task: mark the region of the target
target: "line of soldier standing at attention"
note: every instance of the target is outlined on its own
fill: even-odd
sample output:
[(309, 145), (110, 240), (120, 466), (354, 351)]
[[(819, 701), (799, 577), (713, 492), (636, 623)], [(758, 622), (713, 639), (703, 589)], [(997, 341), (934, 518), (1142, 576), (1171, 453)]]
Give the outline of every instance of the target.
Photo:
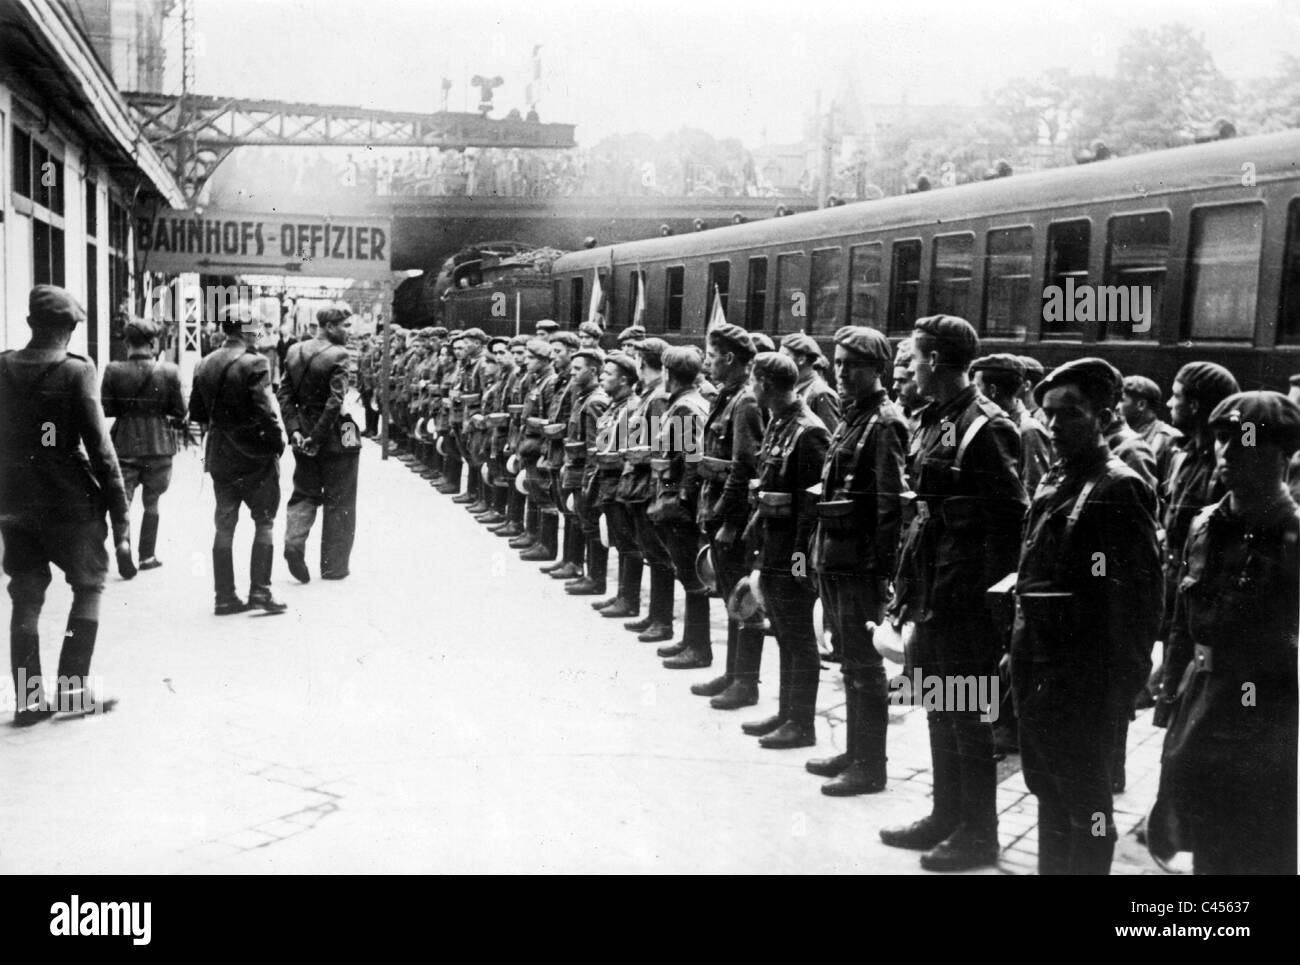
[[(1008, 681), (1005, 707), (926, 704), (935, 790), (928, 816), (879, 832), (888, 845), (918, 850), (925, 869), (958, 871), (997, 861), (996, 759), (1020, 751), (1027, 785), (1039, 802), (1039, 871), (1107, 874), (1116, 842), (1113, 796), (1124, 791), (1126, 731), (1136, 709), (1156, 705), (1155, 723), (1167, 727), (1160, 795), (1147, 832), (1153, 855), (1191, 851), (1197, 872), (1295, 872), (1296, 644), (1299, 602), (1300, 377), (1291, 393), (1241, 392), (1229, 371), (1209, 361), (1189, 363), (1175, 377), (1164, 422), (1160, 387), (1097, 358), (1077, 359), (1048, 372), (1032, 357), (980, 354), (978, 334), (965, 319), (922, 317), (896, 351), (878, 330), (854, 325), (835, 332), (833, 361), (803, 332), (772, 340), (728, 323), (710, 327), (704, 352), (629, 327), (606, 353), (603, 329), (591, 321), (571, 333), (544, 319), (532, 335), (489, 338), (480, 329), (394, 331), (389, 396), (393, 452), (575, 595), (606, 594), (609, 549), (617, 551), (615, 592), (591, 606), (657, 648), (665, 669), (711, 668), (710, 599), (727, 606), (724, 672), (690, 687), (719, 711), (756, 704), (765, 633), (777, 637), (778, 713), (741, 726), (771, 750), (812, 747), (820, 665), (813, 605), (818, 598), (845, 684), (847, 742), (841, 753), (806, 763), (829, 796), (851, 796), (884, 790), (890, 685), (875, 634), (907, 632), (905, 673), (918, 679)], [(377, 374), (382, 346), (377, 339), (362, 369)], [(677, 588), (685, 599), (680, 634), (673, 625)]]

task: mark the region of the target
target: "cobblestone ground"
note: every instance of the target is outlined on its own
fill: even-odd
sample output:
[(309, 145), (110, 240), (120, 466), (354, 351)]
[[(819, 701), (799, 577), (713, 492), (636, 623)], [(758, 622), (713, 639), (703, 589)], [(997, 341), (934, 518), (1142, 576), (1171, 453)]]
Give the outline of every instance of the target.
[[(775, 712), (777, 652), (769, 637), (760, 705), (737, 713), (714, 712), (687, 687), (715, 671), (665, 671), (653, 650), (548, 579), (394, 459), (382, 463), (376, 446), (367, 444), (361, 469), (360, 531), (348, 581), (299, 586), (277, 558), (274, 591), (292, 606), (287, 615), (213, 617), (209, 555), (213, 492), (193, 453), (178, 457), (173, 487), (164, 499), (159, 568), (127, 582), (109, 579), (94, 670), (121, 705), (112, 714), (19, 730), (0, 726), (0, 873), (507, 872), (919, 872), (916, 855), (880, 845), (877, 829), (927, 813), (930, 777), (924, 713), (908, 706), (891, 709), (888, 791), (854, 799), (827, 799), (802, 764), (843, 747), (843, 695), (838, 672), (823, 671), (816, 749), (764, 751), (738, 725)], [(1154, 796), (1161, 738), (1144, 714), (1130, 731), (1128, 791), (1116, 800), (1121, 831), (1115, 873), (1160, 873), (1131, 835)], [(1012, 756), (1000, 766), (1001, 862), (991, 873), (1033, 873), (1035, 807)], [(53, 585), (41, 626), (45, 666), (53, 669), (71, 593)], [(251, 527), (245, 515), (236, 549), (236, 572), (244, 583)], [(713, 601), (714, 641), (726, 640), (720, 601)], [(282, 481), (287, 501), (291, 459), (286, 457)]]

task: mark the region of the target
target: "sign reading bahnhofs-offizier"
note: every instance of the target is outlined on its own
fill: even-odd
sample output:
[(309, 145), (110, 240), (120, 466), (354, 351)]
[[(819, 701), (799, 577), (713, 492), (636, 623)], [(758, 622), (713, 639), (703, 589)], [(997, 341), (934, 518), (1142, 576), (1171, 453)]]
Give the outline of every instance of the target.
[(218, 275), (253, 274), (322, 276), (364, 279), (388, 278), (391, 268), (391, 227), (387, 219), (375, 218), (206, 210), (201, 213), (166, 210), (156, 214), (137, 213), (137, 250), (148, 270), (173, 273), (189, 272)]

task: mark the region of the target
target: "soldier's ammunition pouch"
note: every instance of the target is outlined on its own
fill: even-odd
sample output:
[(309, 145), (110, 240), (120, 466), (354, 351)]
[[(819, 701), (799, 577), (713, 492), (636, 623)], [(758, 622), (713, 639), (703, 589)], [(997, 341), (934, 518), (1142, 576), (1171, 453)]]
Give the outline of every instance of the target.
[(579, 441), (564, 443), (564, 454), (566, 463), (572, 466), (579, 467), (585, 465), (587, 456), (585, 442)]
[(488, 426), (495, 428), (499, 428), (505, 425), (508, 421), (510, 417), (509, 413), (503, 412), (487, 413), (484, 417)]
[(459, 403), (464, 413), (468, 414), (470, 409), (474, 409), (480, 404), (482, 396), (477, 394), (464, 394), (460, 396)]
[(513, 416), (517, 416), (521, 415), (525, 407), (522, 403), (516, 403), (514, 404), (508, 404), (506, 408), (508, 415)]
[(1070, 592), (1024, 592), (1018, 595), (1018, 604), (1026, 626), (1030, 630), (1032, 656), (1045, 657), (1062, 656), (1056, 652), (1062, 645), (1072, 640), (1074, 628), (1078, 626), (1079, 617), (1075, 594)]
[(730, 472), (732, 464), (731, 460), (708, 456), (701, 456), (698, 462), (698, 473), (704, 479), (710, 481), (721, 481), (726, 479)]
[(536, 438), (541, 436), (543, 427), (547, 424), (545, 418), (533, 416), (525, 419), (526, 434), (530, 437)]
[(542, 435), (549, 440), (555, 440), (563, 438), (567, 426), (563, 423), (545, 423), (542, 428)]
[(603, 472), (612, 471), (621, 471), (623, 464), (623, 456), (617, 452), (599, 452), (595, 454), (597, 468)]
[(681, 501), (681, 482), (671, 478), (675, 461), (671, 458), (661, 457), (653, 457), (649, 460), (651, 474), (654, 480), (653, 495), (647, 509), (647, 515), (653, 523), (661, 524), (687, 519), (689, 514)]
[(794, 502), (794, 495), (788, 492), (766, 491), (760, 491), (757, 495), (757, 516), (764, 519), (792, 519), (795, 511)]
[(857, 503), (851, 499), (827, 500), (817, 503), (815, 509), (822, 531), (833, 536), (844, 536), (852, 534), (857, 527)]
[(642, 466), (647, 465), (651, 462), (653, 450), (648, 446), (640, 446), (638, 447), (632, 447), (626, 450), (626, 459), (628, 464), (634, 466)]

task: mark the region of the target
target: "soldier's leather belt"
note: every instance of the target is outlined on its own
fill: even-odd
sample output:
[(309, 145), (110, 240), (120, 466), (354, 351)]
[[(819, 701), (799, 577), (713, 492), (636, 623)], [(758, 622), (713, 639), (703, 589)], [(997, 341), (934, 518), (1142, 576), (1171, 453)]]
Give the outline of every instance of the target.
[(566, 456), (573, 462), (585, 462), (586, 452), (586, 443), (582, 441), (565, 442), (564, 449)]
[(701, 477), (713, 481), (726, 479), (731, 470), (732, 464), (731, 460), (708, 456), (701, 456), (698, 465), (698, 470)]
[(596, 462), (598, 467), (602, 469), (621, 469), (623, 462), (623, 456), (617, 452), (602, 452), (596, 454)]
[(855, 501), (850, 499), (840, 499), (838, 500), (829, 500), (818, 503), (815, 508), (818, 518), (839, 519), (853, 515), (855, 508)]
[(527, 428), (531, 430), (535, 430), (540, 433), (547, 423), (544, 417), (528, 417), (525, 421)]
[(516, 416), (521, 415), (524, 409), (524, 405), (521, 403), (519, 404), (511, 404), (507, 405), (507, 413), (512, 416)]
[(562, 423), (545, 423), (542, 428), (542, 432), (545, 437), (549, 439), (555, 439), (563, 437), (566, 429), (566, 424)]
[(630, 447), (626, 452), (627, 463), (638, 466), (648, 464), (651, 460), (652, 456), (652, 452), (651, 448), (647, 446), (641, 447)]

